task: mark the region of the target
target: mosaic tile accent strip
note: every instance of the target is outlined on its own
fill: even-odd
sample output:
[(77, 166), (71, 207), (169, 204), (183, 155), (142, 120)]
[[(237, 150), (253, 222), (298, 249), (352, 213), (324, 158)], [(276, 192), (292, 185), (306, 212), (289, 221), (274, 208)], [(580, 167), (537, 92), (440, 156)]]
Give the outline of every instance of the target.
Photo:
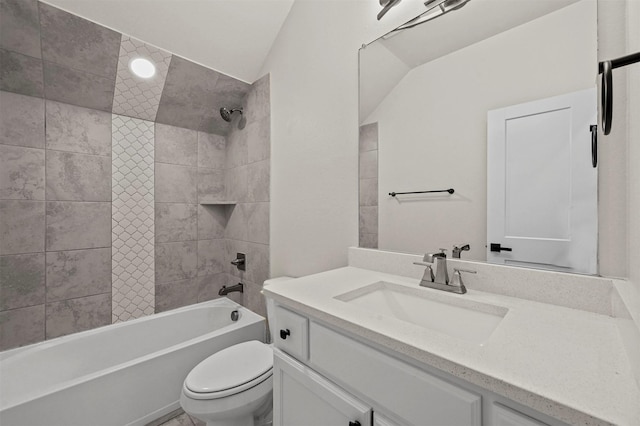
[[(164, 86), (172, 55), (167, 52), (125, 35), (123, 35), (121, 41), (113, 105), (113, 113), (146, 120), (154, 121), (156, 116), (162, 92)], [(156, 65), (156, 72), (153, 77), (146, 79), (134, 75), (129, 68), (129, 62), (136, 58), (146, 58)]]
[(112, 323), (125, 321), (154, 313), (155, 298), (154, 235), (154, 123), (113, 114), (112, 119), (112, 266)]

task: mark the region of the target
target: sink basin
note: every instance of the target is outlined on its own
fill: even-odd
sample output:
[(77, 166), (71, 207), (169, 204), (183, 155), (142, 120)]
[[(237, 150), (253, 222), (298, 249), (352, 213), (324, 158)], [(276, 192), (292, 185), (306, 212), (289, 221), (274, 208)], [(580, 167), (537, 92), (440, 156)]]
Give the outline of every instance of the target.
[(380, 281), (334, 297), (350, 305), (358, 307), (385, 317), (389, 317), (474, 343), (481, 344), (487, 340), (500, 323), (509, 310), (505, 308), (464, 299), (464, 296), (440, 295), (419, 287), (413, 288), (387, 282)]

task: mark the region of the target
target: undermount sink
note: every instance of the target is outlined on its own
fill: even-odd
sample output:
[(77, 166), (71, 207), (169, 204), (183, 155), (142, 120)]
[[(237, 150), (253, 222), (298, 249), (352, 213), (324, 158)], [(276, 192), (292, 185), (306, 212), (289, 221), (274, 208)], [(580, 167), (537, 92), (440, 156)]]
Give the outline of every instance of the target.
[(390, 317), (428, 329), (439, 332), (477, 344), (481, 344), (487, 340), (500, 323), (508, 311), (507, 308), (482, 303), (464, 299), (464, 296), (441, 295), (416, 286), (416, 288), (380, 281), (337, 296), (334, 298), (385, 317)]

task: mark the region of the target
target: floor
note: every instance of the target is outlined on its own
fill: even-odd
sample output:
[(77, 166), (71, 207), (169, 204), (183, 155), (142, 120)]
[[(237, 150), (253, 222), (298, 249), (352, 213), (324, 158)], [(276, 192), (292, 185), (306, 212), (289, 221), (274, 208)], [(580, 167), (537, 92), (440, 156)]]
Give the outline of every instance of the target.
[(199, 420), (195, 418), (191, 417), (187, 413), (182, 412), (182, 413), (157, 426), (205, 426), (205, 422)]

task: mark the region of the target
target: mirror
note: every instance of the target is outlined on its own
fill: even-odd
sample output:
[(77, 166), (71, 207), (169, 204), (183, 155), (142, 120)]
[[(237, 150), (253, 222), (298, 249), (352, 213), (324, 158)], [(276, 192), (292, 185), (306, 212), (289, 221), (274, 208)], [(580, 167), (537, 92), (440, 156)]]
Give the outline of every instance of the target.
[[(492, 262), (581, 273), (597, 274), (597, 168), (592, 168), (590, 124), (596, 124), (597, 0), (470, 0), (464, 7), (413, 28), (393, 31), (360, 49), (360, 246), (413, 253), (435, 252), (445, 247), (451, 257), (453, 245), (470, 247), (461, 252), (461, 259)], [(554, 247), (536, 246), (537, 252), (555, 252), (551, 260), (532, 261), (519, 259), (513, 252), (498, 251), (498, 259), (492, 258), (491, 243), (501, 243), (503, 251), (516, 233), (520, 240), (532, 239), (528, 232), (537, 232)], [(583, 147), (577, 155), (538, 142), (547, 136), (554, 122), (568, 135), (578, 133)], [(581, 245), (589, 244), (589, 258), (585, 265), (575, 266), (573, 249), (554, 244), (577, 233), (573, 226), (579, 226)], [(493, 128), (511, 137), (518, 133), (530, 140), (524, 150), (514, 152), (515, 143), (502, 141), (502, 163), (495, 161), (495, 140)], [(491, 206), (496, 191), (507, 195), (497, 210), (508, 215), (498, 226), (506, 239), (489, 238), (496, 208)], [(571, 128), (576, 119), (570, 99), (580, 98), (590, 103), (579, 127)], [(578, 195), (587, 195), (590, 201), (576, 201), (565, 193), (583, 179), (588, 182)], [(582, 226), (582, 217), (570, 216), (578, 204), (589, 211), (591, 224)], [(391, 192), (446, 190), (452, 188), (455, 193), (444, 192), (390, 196)], [(574, 175), (575, 160), (588, 165), (583, 175)], [(569, 149), (577, 143), (569, 139), (563, 142)]]

